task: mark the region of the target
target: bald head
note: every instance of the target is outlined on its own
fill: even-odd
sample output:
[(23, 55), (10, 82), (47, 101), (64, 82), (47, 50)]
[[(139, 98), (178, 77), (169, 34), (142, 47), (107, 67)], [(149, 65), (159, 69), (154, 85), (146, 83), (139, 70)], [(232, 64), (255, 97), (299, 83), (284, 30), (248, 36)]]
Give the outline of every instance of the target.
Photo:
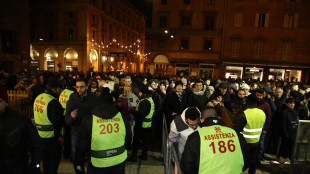
[(219, 117), (219, 115), (215, 109), (213, 108), (206, 108), (205, 110), (204, 108), (201, 114), (201, 122), (204, 122), (205, 119), (209, 117)]

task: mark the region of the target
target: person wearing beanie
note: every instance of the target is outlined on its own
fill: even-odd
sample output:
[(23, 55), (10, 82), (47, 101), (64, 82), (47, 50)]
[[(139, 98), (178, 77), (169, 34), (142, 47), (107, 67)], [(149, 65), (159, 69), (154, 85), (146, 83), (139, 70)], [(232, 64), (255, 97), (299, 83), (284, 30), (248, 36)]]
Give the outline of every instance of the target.
[(206, 93), (208, 99), (212, 96), (215, 90), (213, 86), (207, 86)]
[(245, 90), (245, 93), (246, 97), (250, 95), (252, 93), (248, 92), (250, 91), (250, 88), (248, 84), (244, 83), (240, 86), (240, 88)]
[(207, 106), (211, 107), (220, 106), (224, 106), (223, 99), (223, 94), (221, 92), (217, 91), (213, 93), (213, 98), (209, 103), (208, 101)]
[(167, 89), (167, 94), (168, 94), (173, 91), (175, 91), (175, 82), (176, 84), (175, 80), (171, 80), (169, 84), (169, 87)]
[(249, 174), (254, 174), (256, 171), (256, 158), (257, 158), (259, 142), (263, 129), (266, 120), (266, 116), (263, 110), (257, 108), (258, 98), (254, 95), (256, 94), (252, 94), (247, 97), (246, 101), (247, 105), (247, 109), (243, 112), (239, 112), (236, 116), (233, 121), (233, 129), (237, 132), (242, 132), (243, 135), (246, 141), (248, 146), (249, 168)]
[(112, 95), (108, 92), (103, 92), (98, 98), (94, 107), (93, 110), (84, 117), (80, 128), (77, 134), (79, 142), (77, 145), (76, 158), (75, 162), (76, 164), (76, 173), (84, 173), (84, 163), (87, 152), (90, 154), (89, 160), (89, 164), (87, 169), (87, 173), (125, 173), (125, 161), (127, 158), (127, 150), (131, 143), (132, 137), (131, 130), (127, 120), (119, 111), (113, 104), (113, 99)]
[(34, 109), (34, 119), (36, 126), (38, 132), (44, 144), (45, 148), (43, 153), (44, 155), (43, 161), (44, 169), (44, 173), (57, 173), (57, 172), (61, 157), (61, 145), (59, 139), (61, 135), (61, 128), (64, 123), (64, 118), (63, 116), (64, 110), (58, 100), (59, 95), (61, 91), (59, 81), (54, 77), (49, 77), (47, 84), (47, 92), (38, 95), (34, 102), (33, 111)]
[(140, 156), (143, 160), (147, 160), (147, 153), (150, 139), (150, 134), (152, 123), (152, 118), (154, 114), (155, 107), (154, 102), (152, 98), (149, 93), (148, 87), (147, 86), (143, 86), (140, 90), (139, 92), (139, 96), (138, 96), (140, 100), (135, 110), (131, 110), (130, 113), (133, 114), (134, 118), (134, 129), (133, 150), (131, 156), (128, 161), (137, 162), (137, 153), (140, 141), (140, 138), (143, 142), (143, 147), (142, 156)]
[(185, 92), (183, 89), (183, 84), (181, 81), (177, 81), (175, 85), (176, 92), (172, 92), (168, 94), (167, 95), (165, 105), (166, 112), (165, 117), (166, 115), (167, 127), (169, 133), (170, 128), (169, 126), (174, 118), (182, 113), (187, 106), (187, 97)]
[[(230, 128), (224, 126), (223, 121), (217, 117), (216, 110), (208, 108), (201, 111), (204, 118), (202, 126), (199, 130), (192, 133), (188, 138), (185, 145), (180, 165), (182, 170), (184, 174), (212, 173), (228, 173), (237, 174), (242, 173), (244, 167), (243, 148), (245, 144), (241, 145), (238, 135), (236, 131)], [(224, 139), (223, 134), (228, 135)], [(220, 147), (226, 147), (224, 148), (218, 148)]]

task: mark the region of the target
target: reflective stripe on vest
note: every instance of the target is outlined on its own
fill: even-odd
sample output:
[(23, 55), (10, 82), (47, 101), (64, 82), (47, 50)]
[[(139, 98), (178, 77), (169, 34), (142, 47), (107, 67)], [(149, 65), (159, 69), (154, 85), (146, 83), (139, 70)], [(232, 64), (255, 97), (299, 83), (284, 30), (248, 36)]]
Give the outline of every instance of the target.
[(149, 114), (145, 117), (142, 124), (142, 128), (150, 128), (152, 124), (152, 118), (154, 114), (155, 106), (152, 98), (150, 97), (146, 98), (141, 100), (140, 101), (137, 106), (136, 109), (137, 112), (139, 108), (139, 104), (144, 100), (148, 100), (150, 102), (151, 106)]
[(64, 110), (64, 116), (66, 113), (66, 106), (67, 102), (72, 94), (74, 93), (74, 91), (67, 89), (66, 89), (60, 94), (59, 99), (59, 101), (62, 106)]
[(244, 161), (241, 148), (238, 137), (237, 133), (232, 129), (224, 126), (216, 125), (211, 126), (203, 127), (198, 130), (200, 138), (200, 157), (199, 170), (199, 174), (212, 173), (240, 174), (244, 165)]
[(54, 129), (53, 124), (49, 121), (47, 111), (47, 109), (49, 102), (56, 98), (48, 94), (44, 93), (42, 93), (35, 99), (33, 108), (34, 114), (34, 118), (36, 125), (36, 127), (41, 138), (50, 138), (54, 137)]
[(249, 143), (255, 143), (259, 142), (260, 136), (261, 135), (266, 118), (265, 114), (261, 109), (255, 108), (249, 108), (244, 111), (247, 121), (247, 123), (245, 127), (244, 128), (242, 133), (248, 144)]
[(91, 145), (91, 164), (95, 167), (101, 168), (106, 167), (114, 166), (121, 163), (125, 161), (127, 157), (127, 151), (124, 146), (125, 142), (126, 131), (124, 122), (120, 112), (118, 112), (117, 115), (110, 119), (103, 119), (94, 115), (93, 114)]

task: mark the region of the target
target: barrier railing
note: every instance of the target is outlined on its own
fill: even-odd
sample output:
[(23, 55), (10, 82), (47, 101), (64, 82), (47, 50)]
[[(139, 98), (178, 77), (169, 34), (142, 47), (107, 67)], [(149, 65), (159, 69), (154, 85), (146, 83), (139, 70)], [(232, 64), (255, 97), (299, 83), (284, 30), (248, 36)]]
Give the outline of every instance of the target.
[(33, 105), (31, 101), (29, 100), (28, 95), (28, 91), (20, 90), (7, 90), (8, 100), (8, 107), (29, 117), (30, 118), (34, 117), (33, 116)]
[(182, 174), (180, 167), (180, 165), (177, 154), (173, 145), (169, 143), (169, 135), (168, 133), (166, 120), (164, 114), (163, 119), (163, 129), (162, 134), (163, 132), (162, 141), (162, 148), (164, 159), (164, 164), (165, 174), (173, 174), (171, 173), (178, 174)]
[(297, 133), (295, 141), (294, 149), (291, 162), (291, 169), (290, 173), (297, 173), (304, 174), (309, 173), (310, 169), (310, 121), (308, 120), (301, 120), (298, 122)]

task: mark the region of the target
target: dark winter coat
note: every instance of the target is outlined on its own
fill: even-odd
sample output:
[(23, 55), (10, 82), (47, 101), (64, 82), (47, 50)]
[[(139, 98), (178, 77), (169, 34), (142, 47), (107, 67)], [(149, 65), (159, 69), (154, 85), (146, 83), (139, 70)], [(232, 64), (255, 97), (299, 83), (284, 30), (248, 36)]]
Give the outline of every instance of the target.
[(288, 139), (289, 138), (294, 138), (296, 133), (297, 119), (297, 114), (295, 110), (287, 107), (282, 111), (281, 123), (280, 126), (281, 133), (282, 131), (282, 136)]
[(182, 101), (179, 101), (178, 97), (176, 93), (177, 92), (172, 92), (167, 95), (167, 96), (165, 104), (166, 108), (167, 117), (172, 115), (172, 113), (177, 113), (177, 115), (180, 115), (187, 106), (187, 100), (185, 92), (182, 93)]
[(8, 108), (6, 108), (4, 112), (0, 114), (0, 163), (1, 173), (26, 173), (26, 170), (29, 164), (28, 150), (31, 149), (31, 160), (33, 164), (39, 164), (44, 147), (44, 145), (37, 131), (31, 121), (25, 116), (19, 113)]
[(191, 91), (189, 95), (188, 102), (188, 106), (193, 107), (197, 107), (200, 111), (207, 105), (208, 101), (208, 99), (206, 93), (204, 91), (194, 92), (196, 91)]

